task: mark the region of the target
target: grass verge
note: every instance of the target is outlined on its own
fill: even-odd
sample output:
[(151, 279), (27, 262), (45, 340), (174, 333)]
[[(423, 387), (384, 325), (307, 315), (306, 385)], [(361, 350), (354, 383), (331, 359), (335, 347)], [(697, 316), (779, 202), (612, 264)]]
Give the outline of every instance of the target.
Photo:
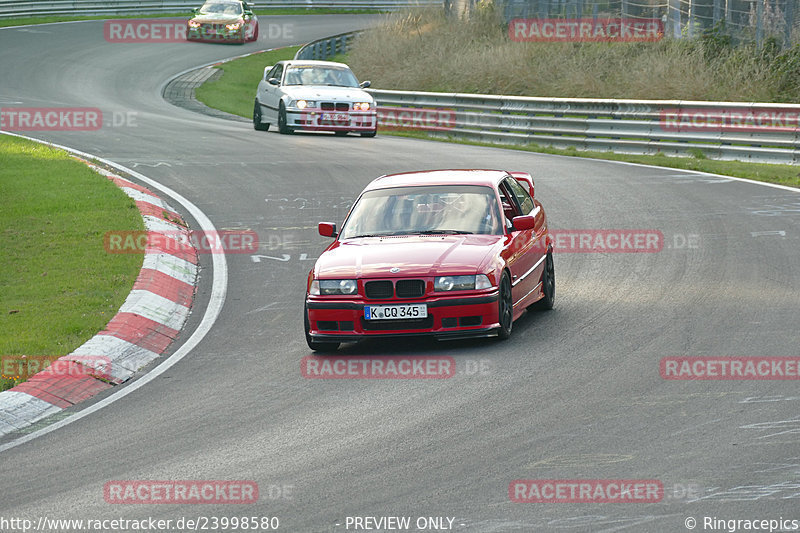
[(223, 71), (222, 77), (216, 80), (207, 82), (197, 89), (195, 95), (198, 100), (210, 107), (248, 118), (252, 118), (253, 106), (257, 87), (266, 66), (271, 65), (281, 60), (293, 58), (300, 46), (293, 46), (259, 53), (224, 63), (217, 67)]
[[(132, 15), (116, 15), (112, 14), (93, 16), (47, 16), (25, 17), (10, 19), (0, 19), (0, 27), (42, 24), (58, 22), (67, 22), (89, 20), (128, 19), (161, 18), (171, 18), (184, 17), (188, 20), (192, 13), (188, 12), (138, 14)], [(271, 9), (254, 10), (257, 16), (284, 15), (312, 15), (335, 14), (373, 14), (382, 12), (378, 10), (356, 9), (302, 8), (277, 8)]]
[[(143, 254), (108, 254), (104, 248), (103, 237), (108, 230), (144, 230), (143, 222), (134, 202), (114, 184), (64, 152), (41, 144), (0, 134), (0, 197), (4, 201), (0, 213), (0, 247), (3, 251), (4, 265), (0, 272), (0, 356), (60, 356), (68, 354), (105, 327), (127, 297), (142, 265)], [(9, 388), (18, 382), (2, 373), (0, 391)]]
[[(389, 134), (441, 141), (455, 142), (463, 144), (490, 146), (543, 153), (630, 162), (726, 175), (791, 186), (800, 188), (800, 167), (788, 165), (779, 165), (712, 160), (696, 157), (670, 157), (663, 155), (648, 156), (644, 155), (630, 155), (607, 152), (586, 152), (573, 149), (558, 149), (540, 146), (535, 144), (521, 145), (506, 145), (481, 143), (450, 138), (433, 137), (421, 132), (409, 132), (380, 130), (380, 135)], [(208, 106), (248, 118), (252, 117), (253, 100), (256, 86), (263, 72), (264, 67), (279, 60), (292, 58), (297, 48), (287, 48), (234, 60), (223, 64), (224, 75), (217, 80), (205, 84), (197, 89), (196, 94), (197, 98)], [(337, 56), (337, 60), (347, 62), (347, 56)], [(361, 79), (367, 78), (357, 72)]]

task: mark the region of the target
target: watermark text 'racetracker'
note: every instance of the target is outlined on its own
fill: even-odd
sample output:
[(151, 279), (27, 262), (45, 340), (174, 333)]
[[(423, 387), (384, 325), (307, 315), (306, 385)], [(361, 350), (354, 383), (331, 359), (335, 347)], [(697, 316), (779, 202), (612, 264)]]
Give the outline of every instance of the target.
[(568, 19), (546, 18), (533, 18), (529, 19), (514, 19), (508, 24), (510, 40), (521, 42), (617, 42), (659, 41), (664, 35), (663, 22), (659, 19), (607, 18), (586, 18)]
[(188, 252), (194, 249), (199, 253), (209, 253), (213, 254), (222, 253), (254, 253), (258, 251), (259, 241), (257, 233), (251, 230), (225, 230), (210, 232), (198, 230), (153, 232), (132, 230), (110, 231), (104, 235), (104, 247), (108, 253), (120, 254), (145, 252), (148, 248), (152, 248), (168, 252)]

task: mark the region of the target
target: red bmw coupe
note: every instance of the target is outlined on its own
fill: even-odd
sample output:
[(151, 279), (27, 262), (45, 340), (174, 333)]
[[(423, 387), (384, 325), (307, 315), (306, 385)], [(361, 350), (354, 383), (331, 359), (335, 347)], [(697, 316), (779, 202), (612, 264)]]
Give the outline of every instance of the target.
[(335, 351), (341, 343), (377, 336), (431, 335), (441, 339), (496, 335), (508, 339), (514, 321), (528, 308), (552, 309), (554, 303), (555, 281), (551, 239), (543, 206), (534, 195), (534, 183), (529, 173), (492, 170), (435, 170), (381, 176), (368, 184), (348, 214), (339, 232), (333, 222), (319, 222), (319, 234), (335, 239), (320, 256), (308, 277), (304, 314), (306, 341), (313, 351)]

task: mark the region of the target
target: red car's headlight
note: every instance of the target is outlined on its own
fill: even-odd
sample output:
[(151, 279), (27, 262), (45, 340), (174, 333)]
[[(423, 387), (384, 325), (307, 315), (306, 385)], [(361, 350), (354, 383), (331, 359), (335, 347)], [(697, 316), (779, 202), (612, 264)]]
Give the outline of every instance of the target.
[(438, 292), (466, 290), (486, 289), (492, 287), (490, 280), (485, 274), (479, 275), (447, 276), (436, 277), (434, 281), (434, 290)]
[(340, 280), (316, 280), (312, 281), (309, 290), (309, 294), (314, 295), (353, 295), (357, 293), (357, 281), (350, 279), (344, 279)]

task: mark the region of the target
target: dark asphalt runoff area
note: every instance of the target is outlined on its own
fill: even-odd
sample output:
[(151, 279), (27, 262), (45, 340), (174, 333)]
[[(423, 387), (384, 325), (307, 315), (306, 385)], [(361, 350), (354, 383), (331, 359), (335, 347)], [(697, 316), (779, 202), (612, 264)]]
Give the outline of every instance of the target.
[[(800, 521), (800, 391), (795, 380), (669, 380), (660, 376), (661, 359), (676, 356), (800, 357), (800, 195), (794, 191), (683, 171), (386, 136), (368, 137), (254, 132), (252, 125), (193, 113), (164, 102), (160, 91), (171, 78), (186, 69), (255, 50), (300, 43), (370, 25), (374, 16), (261, 17), (261, 23), (288, 24), (291, 34), (241, 46), (191, 43), (108, 43), (104, 38), (102, 20), (0, 30), (0, 107), (90, 107), (102, 110), (104, 126), (96, 131), (35, 131), (28, 135), (91, 153), (135, 170), (176, 191), (202, 210), (218, 229), (249, 229), (259, 234), (259, 253), (227, 254), (228, 282), (222, 312), (202, 342), (168, 371), (116, 402), (61, 428), (0, 453), (0, 517), (4, 519), (171, 519), (207, 517), (278, 517), (282, 532), (396, 531), (387, 517), (410, 517), (410, 531), (508, 532), (539, 531), (692, 531), (724, 531), (722, 520), (766, 520)], [(301, 373), (301, 360), (310, 354), (303, 336), (302, 308), (307, 273), (328, 242), (315, 231), (319, 220), (341, 221), (352, 200), (370, 180), (385, 173), (436, 168), (497, 168), (530, 172), (554, 230), (640, 230), (661, 232), (663, 249), (648, 253), (555, 253), (556, 309), (523, 315), (508, 342), (491, 339), (448, 342), (404, 340), (344, 346), (341, 355), (452, 356), (457, 370), (449, 379), (306, 379)], [(114, 504), (103, 499), (106, 483), (127, 480), (248, 480), (259, 484), (259, 500), (252, 504)], [(509, 484), (515, 480), (658, 480), (665, 490), (659, 501), (517, 503), (509, 497)], [(210, 297), (211, 259), (202, 255), (201, 284), (184, 340), (199, 323)], [(164, 197), (191, 220), (186, 208)]]

